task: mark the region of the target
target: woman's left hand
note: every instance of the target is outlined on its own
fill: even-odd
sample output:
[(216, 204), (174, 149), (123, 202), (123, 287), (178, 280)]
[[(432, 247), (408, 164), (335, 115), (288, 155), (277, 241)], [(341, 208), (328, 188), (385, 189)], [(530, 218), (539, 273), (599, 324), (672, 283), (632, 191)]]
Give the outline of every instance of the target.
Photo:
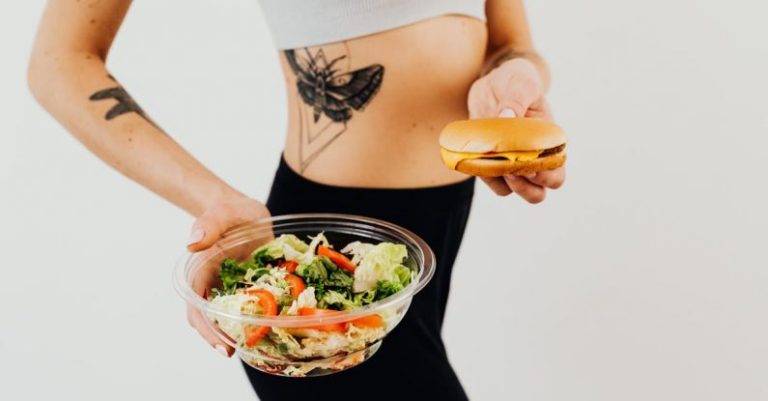
[[(545, 87), (540, 74), (535, 64), (526, 58), (515, 58), (501, 64), (486, 75), (474, 82), (469, 92), (468, 103), (470, 118), (512, 117), (534, 117), (553, 121), (551, 111), (544, 95)], [(544, 171), (524, 176), (507, 175), (502, 177), (481, 178), (497, 195), (504, 196), (514, 192), (529, 203), (539, 203), (545, 199), (547, 189), (558, 189), (565, 181), (565, 168), (561, 167), (554, 170)]]

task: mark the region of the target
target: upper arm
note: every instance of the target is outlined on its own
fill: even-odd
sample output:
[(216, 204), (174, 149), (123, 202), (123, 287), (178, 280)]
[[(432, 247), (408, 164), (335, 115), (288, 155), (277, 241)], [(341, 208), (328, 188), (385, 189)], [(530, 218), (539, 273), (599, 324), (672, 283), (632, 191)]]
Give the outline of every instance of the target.
[(86, 53), (95, 55), (104, 61), (114, 38), (132, 1), (133, 0), (49, 0), (46, 5), (44, 13), (39, 26), (32, 57), (32, 62), (41, 61), (51, 56), (56, 57), (68, 53)]
[(518, 51), (528, 51), (533, 50), (533, 44), (525, 11), (523, 0), (486, 0), (486, 11), (488, 30), (488, 55), (493, 54), (503, 48), (512, 48)]

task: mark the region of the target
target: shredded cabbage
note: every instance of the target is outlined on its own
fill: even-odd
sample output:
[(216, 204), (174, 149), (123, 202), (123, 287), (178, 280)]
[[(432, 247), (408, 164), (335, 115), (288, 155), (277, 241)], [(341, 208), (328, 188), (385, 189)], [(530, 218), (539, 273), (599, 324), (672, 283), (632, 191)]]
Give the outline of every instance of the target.
[[(255, 298), (240, 292), (232, 295), (224, 295), (213, 298), (210, 302), (212, 307), (223, 312), (235, 315), (242, 313), (244, 304), (249, 301)], [(236, 320), (216, 317), (212, 314), (209, 318), (215, 319), (220, 329), (238, 343), (242, 343), (244, 337), (241, 323)]]
[(329, 243), (325, 236), (323, 232), (321, 232), (314, 237), (309, 238), (313, 238), (304, 254), (300, 258), (300, 262), (307, 264), (312, 263), (316, 253), (316, 249), (321, 243), (325, 246), (329, 246)]
[(358, 265), (362, 259), (369, 251), (375, 247), (375, 245), (370, 243), (364, 243), (359, 241), (355, 241), (348, 244), (339, 251), (343, 253), (352, 255), (351, 261), (356, 265)]
[(299, 308), (306, 307), (317, 308), (317, 301), (315, 297), (315, 288), (310, 286), (305, 288), (299, 295), (297, 299), (293, 301), (287, 312), (288, 315), (296, 315)]

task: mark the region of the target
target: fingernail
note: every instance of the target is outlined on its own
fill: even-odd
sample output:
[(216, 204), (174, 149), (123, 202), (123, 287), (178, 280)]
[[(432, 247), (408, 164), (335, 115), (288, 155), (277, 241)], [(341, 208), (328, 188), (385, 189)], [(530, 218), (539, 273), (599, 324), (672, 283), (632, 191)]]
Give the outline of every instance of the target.
[(500, 118), (512, 118), (516, 117), (516, 113), (512, 109), (508, 108), (504, 108), (499, 115)]
[(531, 179), (535, 178), (536, 176), (536, 175), (534, 172), (533, 174), (529, 174), (525, 175), (526, 178), (530, 180)]
[(194, 229), (196, 230), (192, 231), (188, 240), (188, 245), (191, 245), (196, 243), (200, 241), (204, 238), (205, 234), (205, 231), (201, 229)]
[(229, 357), (229, 354), (225, 346), (221, 345), (222, 344), (218, 344), (213, 348), (215, 348), (217, 352), (218, 352), (225, 357)]

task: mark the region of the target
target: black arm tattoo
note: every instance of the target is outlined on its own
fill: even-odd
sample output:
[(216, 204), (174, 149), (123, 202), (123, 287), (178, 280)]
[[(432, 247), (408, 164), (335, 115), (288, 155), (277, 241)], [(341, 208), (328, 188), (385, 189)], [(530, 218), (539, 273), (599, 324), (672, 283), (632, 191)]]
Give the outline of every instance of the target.
[[(145, 113), (141, 108), (121, 85), (118, 84), (116, 87), (107, 88), (96, 92), (89, 97), (89, 100), (94, 101), (109, 99), (115, 99), (118, 103), (108, 110), (105, 116), (105, 120), (111, 120), (119, 116), (127, 113), (134, 112), (156, 127), (157, 126)], [(116, 80), (109, 74), (109, 78), (116, 82)]]
[[(326, 55), (326, 50), (321, 48), (313, 52), (305, 47), (298, 54), (296, 50), (286, 50), (284, 54), (291, 69), (296, 76), (297, 91), (304, 105), (299, 104), (299, 114), (301, 122), (299, 148), (301, 168), (302, 173), (315, 158), (346, 130), (346, 125), (353, 115), (353, 111), (362, 111), (377, 93), (383, 80), (384, 68), (381, 64), (375, 64), (355, 70), (349, 71), (349, 50), (344, 42), (341, 54), (329, 60)], [(347, 61), (347, 69), (337, 67), (342, 61)], [(305, 117), (312, 114), (312, 121)], [(319, 143), (314, 141), (319, 138), (323, 138)]]

